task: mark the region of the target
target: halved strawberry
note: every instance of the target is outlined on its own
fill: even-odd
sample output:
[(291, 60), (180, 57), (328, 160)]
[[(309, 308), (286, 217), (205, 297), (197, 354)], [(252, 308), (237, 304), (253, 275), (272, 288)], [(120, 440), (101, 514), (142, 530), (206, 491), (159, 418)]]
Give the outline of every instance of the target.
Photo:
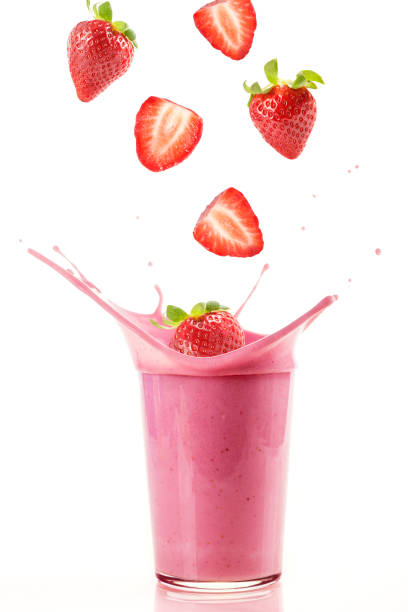
[(194, 230), (194, 238), (205, 248), (213, 253), (223, 256), (244, 257), (251, 257), (262, 251), (264, 245), (262, 233), (260, 229), (258, 220), (249, 203), (241, 192), (234, 188), (229, 188), (217, 196), (201, 215)]
[(256, 15), (254, 8), (250, 0), (217, 0), (200, 8), (194, 15), (195, 25), (201, 33), (210, 43), (215, 48), (234, 60), (239, 60), (245, 57), (251, 48), (257, 24)]
[(152, 96), (143, 103), (136, 117), (135, 131), (137, 154), (142, 164), (153, 172), (163, 171), (178, 164), (187, 158), (195, 148), (201, 138), (203, 127), (203, 120), (193, 111), (168, 100)]

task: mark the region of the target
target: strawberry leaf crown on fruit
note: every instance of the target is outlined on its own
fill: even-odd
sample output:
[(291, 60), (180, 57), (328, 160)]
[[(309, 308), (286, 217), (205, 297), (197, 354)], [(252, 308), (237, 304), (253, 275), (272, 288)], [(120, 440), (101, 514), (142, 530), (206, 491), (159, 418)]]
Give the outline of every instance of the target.
[(248, 85), (246, 81), (243, 83), (244, 88), (250, 95), (248, 106), (250, 104), (254, 95), (261, 94), (268, 94), (276, 85), (286, 85), (293, 89), (299, 89), (303, 87), (313, 89), (317, 89), (316, 83), (324, 84), (322, 77), (317, 73), (311, 70), (303, 70), (298, 73), (294, 81), (288, 80), (283, 80), (278, 77), (278, 62), (276, 58), (268, 62), (264, 67), (264, 71), (269, 83), (266, 87), (262, 88), (258, 82), (254, 82), (252, 85)]
[(191, 318), (199, 318), (203, 315), (213, 312), (228, 311), (229, 307), (224, 306), (216, 301), (210, 301), (206, 302), (200, 302), (194, 305), (189, 315), (182, 309), (173, 305), (169, 305), (166, 310), (166, 314), (163, 317), (163, 325), (152, 319), (149, 320), (152, 324), (161, 329), (168, 329), (177, 328), (184, 320)]
[(86, 0), (88, 10), (94, 19), (105, 21), (111, 23), (113, 29), (119, 32), (129, 39), (133, 46), (137, 49), (136, 36), (134, 31), (130, 28), (126, 22), (122, 21), (112, 21), (113, 17), (112, 8), (110, 2), (97, 2), (91, 7), (91, 0)]

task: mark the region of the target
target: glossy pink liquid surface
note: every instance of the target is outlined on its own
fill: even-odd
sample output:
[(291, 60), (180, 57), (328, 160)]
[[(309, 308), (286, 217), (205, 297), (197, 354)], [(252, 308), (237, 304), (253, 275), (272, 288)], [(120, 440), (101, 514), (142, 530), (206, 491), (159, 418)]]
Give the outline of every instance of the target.
[(142, 374), (147, 455), (157, 572), (190, 581), (247, 581), (280, 574), (288, 452), (288, 426), (291, 398), (292, 374), (288, 372), (258, 375), (207, 377)]
[(68, 267), (63, 266), (35, 251), (29, 253), (52, 268), (116, 319), (125, 335), (136, 369), (141, 372), (148, 470), (157, 574), (188, 582), (219, 583), (241, 583), (280, 576), (281, 570), (282, 543), (288, 452), (288, 435), (295, 346), (298, 337), (337, 297), (330, 295), (289, 325), (270, 335), (261, 335), (245, 330), (245, 346), (229, 353), (209, 358), (197, 358), (181, 354), (168, 347), (172, 331), (157, 329), (149, 320), (161, 321), (162, 296), (158, 287), (159, 303), (154, 313), (147, 315), (128, 311), (109, 300), (55, 246), (53, 251)]

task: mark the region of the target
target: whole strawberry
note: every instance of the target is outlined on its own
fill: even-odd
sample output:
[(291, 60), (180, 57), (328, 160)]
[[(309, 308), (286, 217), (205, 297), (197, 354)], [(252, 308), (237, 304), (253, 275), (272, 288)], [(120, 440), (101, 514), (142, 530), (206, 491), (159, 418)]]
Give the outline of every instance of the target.
[(264, 69), (270, 85), (262, 89), (257, 81), (250, 86), (244, 83), (245, 90), (251, 94), (249, 108), (251, 119), (266, 141), (281, 154), (288, 159), (295, 159), (302, 153), (316, 120), (316, 102), (309, 89), (317, 89), (316, 82), (324, 84), (323, 80), (316, 72), (309, 70), (304, 70), (298, 73), (294, 81), (284, 81), (278, 78), (278, 67), (277, 60), (275, 59), (267, 63)]
[[(95, 3), (92, 10), (95, 19), (78, 23), (71, 32), (68, 39), (68, 57), (70, 71), (79, 99), (84, 102), (91, 101), (128, 70), (132, 62), (134, 53), (136, 35), (125, 22), (121, 21), (112, 22), (112, 10), (110, 2)], [(90, 0), (87, 0), (87, 6), (90, 11)]]
[(228, 308), (214, 301), (205, 302), (200, 302), (193, 307), (190, 314), (175, 306), (167, 306), (166, 315), (163, 319), (164, 326), (159, 325), (156, 321), (150, 320), (154, 325), (168, 329), (176, 328), (169, 345), (173, 349), (186, 355), (197, 357), (211, 357), (232, 351), (242, 347), (245, 343), (244, 332), (238, 321), (231, 313), (227, 312)]

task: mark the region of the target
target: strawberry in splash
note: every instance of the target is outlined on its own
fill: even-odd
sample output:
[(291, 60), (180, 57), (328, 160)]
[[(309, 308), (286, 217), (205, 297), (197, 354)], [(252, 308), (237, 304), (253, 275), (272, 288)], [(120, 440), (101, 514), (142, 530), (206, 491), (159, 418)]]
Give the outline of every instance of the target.
[[(84, 102), (91, 101), (128, 70), (132, 62), (134, 53), (136, 35), (125, 22), (121, 21), (112, 22), (112, 10), (110, 2), (97, 2), (92, 9), (94, 19), (78, 23), (71, 32), (68, 39), (68, 56), (70, 72), (79, 99)], [(90, 11), (90, 0), (87, 0), (87, 6)]]
[(169, 345), (173, 349), (186, 355), (197, 357), (211, 357), (229, 352), (245, 346), (244, 332), (235, 316), (228, 312), (228, 308), (215, 301), (197, 303), (188, 314), (180, 308), (173, 306), (168, 306), (161, 325), (152, 319), (151, 323), (160, 328), (169, 329), (176, 328)]
[(278, 65), (277, 60), (273, 59), (265, 65), (264, 69), (269, 85), (262, 89), (257, 81), (249, 86), (245, 81), (244, 88), (250, 94), (249, 109), (251, 119), (266, 141), (282, 155), (289, 159), (295, 159), (302, 153), (316, 120), (316, 102), (309, 89), (317, 89), (316, 83), (325, 84), (319, 73), (309, 70), (304, 70), (298, 73), (294, 81), (284, 81), (278, 78)]

